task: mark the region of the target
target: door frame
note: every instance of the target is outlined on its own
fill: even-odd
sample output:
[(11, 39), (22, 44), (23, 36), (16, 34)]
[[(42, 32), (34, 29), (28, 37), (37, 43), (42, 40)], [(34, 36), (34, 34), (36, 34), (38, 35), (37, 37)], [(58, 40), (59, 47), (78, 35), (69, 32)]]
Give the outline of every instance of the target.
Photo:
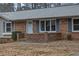
[[(26, 23), (26, 33), (31, 34), (33, 33), (33, 20), (27, 20)], [(32, 21), (32, 33), (28, 33), (28, 22), (31, 21)]]

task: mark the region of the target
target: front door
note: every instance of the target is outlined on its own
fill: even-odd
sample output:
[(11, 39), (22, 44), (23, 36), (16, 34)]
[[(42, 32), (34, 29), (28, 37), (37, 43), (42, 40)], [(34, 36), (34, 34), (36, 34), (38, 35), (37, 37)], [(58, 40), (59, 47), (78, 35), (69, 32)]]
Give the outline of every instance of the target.
[(32, 24), (33, 23), (32, 20), (28, 20), (27, 23), (27, 28), (26, 26), (27, 30), (28, 35), (29, 34), (33, 33)]

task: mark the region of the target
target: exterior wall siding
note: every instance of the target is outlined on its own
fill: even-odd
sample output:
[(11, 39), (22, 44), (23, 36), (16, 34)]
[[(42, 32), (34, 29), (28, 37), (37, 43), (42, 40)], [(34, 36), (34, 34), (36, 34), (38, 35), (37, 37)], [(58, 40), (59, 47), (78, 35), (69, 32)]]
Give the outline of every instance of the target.
[(3, 22), (4, 22), (2, 18), (0, 18), (0, 36), (2, 36), (2, 33), (4, 32), (3, 28), (4, 30), (3, 26)]
[(12, 22), (12, 32), (15, 31), (15, 22)]
[(0, 21), (0, 36), (2, 36), (3, 30), (3, 21)]

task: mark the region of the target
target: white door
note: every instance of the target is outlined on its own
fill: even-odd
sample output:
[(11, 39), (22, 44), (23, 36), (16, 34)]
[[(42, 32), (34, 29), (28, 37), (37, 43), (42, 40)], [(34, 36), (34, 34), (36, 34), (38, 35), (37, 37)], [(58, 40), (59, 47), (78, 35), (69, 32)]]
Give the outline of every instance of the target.
[(27, 23), (27, 28), (26, 26), (27, 30), (28, 35), (29, 34), (33, 33), (32, 24), (33, 23), (32, 20), (28, 20)]

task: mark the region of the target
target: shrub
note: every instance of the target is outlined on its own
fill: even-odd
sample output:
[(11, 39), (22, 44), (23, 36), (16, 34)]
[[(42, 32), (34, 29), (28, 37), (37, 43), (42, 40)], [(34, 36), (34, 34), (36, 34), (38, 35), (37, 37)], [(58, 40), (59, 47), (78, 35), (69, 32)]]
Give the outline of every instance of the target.
[(18, 31), (15, 31), (13, 32), (12, 33), (12, 39), (15, 41), (17, 41), (17, 34), (22, 32)]

